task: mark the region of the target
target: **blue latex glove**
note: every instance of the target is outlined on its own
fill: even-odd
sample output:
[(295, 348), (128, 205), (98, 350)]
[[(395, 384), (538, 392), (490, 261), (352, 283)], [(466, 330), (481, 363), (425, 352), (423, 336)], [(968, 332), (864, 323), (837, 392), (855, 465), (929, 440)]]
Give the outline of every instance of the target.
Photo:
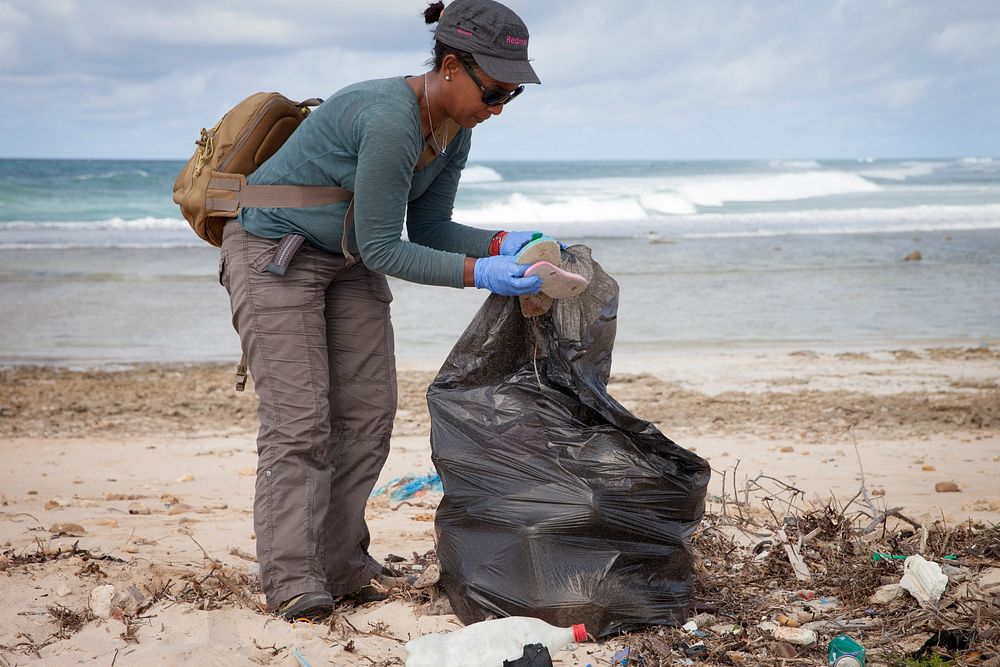
[(528, 265), (516, 263), (514, 257), (500, 255), (477, 259), (474, 268), (474, 283), (476, 288), (487, 289), (494, 293), (504, 296), (518, 296), (539, 293), (541, 286), (541, 279), (537, 276), (523, 277)]
[(516, 255), (526, 244), (533, 240), (542, 236), (543, 234), (537, 231), (519, 232), (512, 232), (508, 231), (504, 237), (500, 249), (500, 254), (510, 256)]

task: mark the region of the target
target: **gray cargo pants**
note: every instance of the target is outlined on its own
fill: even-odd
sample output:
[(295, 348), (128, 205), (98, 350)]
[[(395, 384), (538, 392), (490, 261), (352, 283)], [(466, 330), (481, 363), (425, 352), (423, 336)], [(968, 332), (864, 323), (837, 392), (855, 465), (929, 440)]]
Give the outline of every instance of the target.
[(336, 597), (365, 586), (381, 567), (367, 552), (370, 539), (364, 516), (366, 501), (386, 459), (397, 400), (393, 334), (390, 319), (391, 294), (385, 277), (359, 263), (348, 267), (343, 257), (303, 245), (283, 277), (265, 271), (279, 241), (255, 237), (234, 221), (225, 226), (220, 262), (220, 280), (230, 294), (233, 317), (259, 400), (258, 462), (254, 506), (254, 522), (262, 586), (270, 609), (303, 592), (327, 590)]

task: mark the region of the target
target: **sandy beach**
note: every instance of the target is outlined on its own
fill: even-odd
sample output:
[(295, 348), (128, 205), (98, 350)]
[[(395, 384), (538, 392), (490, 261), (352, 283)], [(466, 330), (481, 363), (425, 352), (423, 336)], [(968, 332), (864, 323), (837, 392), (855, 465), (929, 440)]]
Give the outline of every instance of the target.
[[(0, 371), (0, 618), (0, 665), (235, 665), (299, 665), (301, 655), (313, 665), (399, 665), (406, 661), (405, 641), (417, 635), (460, 627), (442, 594), (433, 586), (394, 591), (389, 601), (356, 608), (340, 607), (328, 623), (286, 623), (266, 615), (256, 582), (251, 514), (255, 463), (254, 393), (234, 393), (230, 365), (155, 365), (120, 371), (69, 371), (37, 367), (11, 367)], [(617, 360), (608, 392), (639, 417), (652, 421), (670, 438), (708, 459), (713, 468), (709, 510), (718, 513), (730, 492), (763, 474), (800, 490), (802, 503), (820, 506), (832, 496), (846, 503), (858, 494), (862, 474), (874, 501), (921, 525), (996, 524), (1000, 518), (1000, 348), (985, 346), (839, 352), (801, 350), (637, 356)], [(427, 494), (399, 503), (376, 497), (368, 508), (373, 554), (411, 573), (422, 574), (433, 561), (433, 513), (441, 495)], [(403, 366), (400, 371), (399, 407), (390, 458), (379, 483), (432, 471), (425, 392), (435, 370)], [(585, 643), (555, 656), (557, 665), (607, 665), (624, 639)], [(116, 589), (110, 618), (95, 617), (90, 605), (92, 590), (110, 584)]]

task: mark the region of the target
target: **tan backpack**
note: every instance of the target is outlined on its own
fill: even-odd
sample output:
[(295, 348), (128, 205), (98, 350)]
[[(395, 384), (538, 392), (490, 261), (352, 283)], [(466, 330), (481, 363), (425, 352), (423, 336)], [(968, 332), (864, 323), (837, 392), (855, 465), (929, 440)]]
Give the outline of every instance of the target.
[(224, 224), (239, 214), (241, 207), (304, 207), (324, 205), (351, 200), (353, 195), (349, 190), (332, 186), (248, 185), (245, 178), (275, 153), (307, 116), (311, 107), (319, 105), (321, 100), (314, 98), (297, 103), (278, 93), (255, 93), (237, 104), (211, 129), (202, 128), (195, 153), (182, 169), (173, 186), (173, 199), (198, 236), (215, 246), (221, 246)]

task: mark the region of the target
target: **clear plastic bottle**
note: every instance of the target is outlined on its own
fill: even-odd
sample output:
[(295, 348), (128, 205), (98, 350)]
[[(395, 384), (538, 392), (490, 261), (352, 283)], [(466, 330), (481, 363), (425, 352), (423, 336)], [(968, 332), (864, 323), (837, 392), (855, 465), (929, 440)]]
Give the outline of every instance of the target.
[(568, 628), (562, 628), (551, 625), (539, 619), (528, 617), (506, 617), (475, 623), (450, 633), (424, 635), (406, 643), (409, 654), (405, 667), (501, 667), (505, 660), (513, 661), (523, 656), (523, 646), (531, 644), (544, 644), (552, 655), (573, 643), (585, 641), (587, 637), (585, 628), (581, 623)]

